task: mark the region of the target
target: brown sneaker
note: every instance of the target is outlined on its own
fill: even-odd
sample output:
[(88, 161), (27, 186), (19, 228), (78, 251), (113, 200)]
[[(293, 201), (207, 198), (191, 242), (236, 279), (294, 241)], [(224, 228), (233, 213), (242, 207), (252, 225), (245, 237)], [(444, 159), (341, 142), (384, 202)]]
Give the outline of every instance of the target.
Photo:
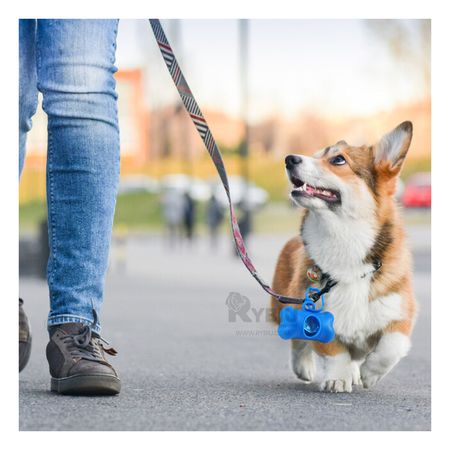
[(19, 298), (19, 372), (22, 371), (28, 362), (30, 357), (32, 341), (31, 331), (29, 322), (23, 308), (23, 300)]
[(117, 352), (113, 348), (104, 346), (105, 341), (88, 326), (77, 323), (69, 323), (52, 327), (51, 337), (46, 349), (46, 354), (51, 376), (51, 390), (61, 394), (78, 395), (114, 395), (120, 393), (121, 383), (115, 370), (105, 358), (105, 353), (116, 356)]

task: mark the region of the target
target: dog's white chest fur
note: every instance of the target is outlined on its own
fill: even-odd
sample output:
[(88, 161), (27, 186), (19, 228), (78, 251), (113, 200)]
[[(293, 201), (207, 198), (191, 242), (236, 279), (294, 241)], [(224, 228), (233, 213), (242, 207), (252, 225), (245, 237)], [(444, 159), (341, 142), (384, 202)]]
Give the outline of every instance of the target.
[(395, 293), (369, 301), (369, 291), (373, 268), (371, 264), (364, 262), (366, 256), (373, 244), (375, 237), (375, 228), (369, 220), (358, 220), (342, 217), (338, 218), (326, 212), (321, 215), (310, 214), (305, 221), (302, 232), (302, 236), (308, 253), (324, 272), (328, 273), (332, 279), (338, 282), (325, 297), (325, 309), (333, 313), (335, 320), (334, 326), (336, 334), (340, 339), (361, 349), (365, 347), (367, 338), (381, 330), (390, 322), (402, 318), (402, 299), (400, 295)]
[(326, 297), (325, 305), (325, 309), (333, 313), (335, 319), (334, 326), (336, 335), (343, 341), (362, 349), (365, 347), (367, 338), (381, 330), (393, 320), (399, 320), (403, 318), (403, 304), (401, 295), (394, 293), (369, 301), (369, 277), (349, 284), (345, 283), (337, 284)]

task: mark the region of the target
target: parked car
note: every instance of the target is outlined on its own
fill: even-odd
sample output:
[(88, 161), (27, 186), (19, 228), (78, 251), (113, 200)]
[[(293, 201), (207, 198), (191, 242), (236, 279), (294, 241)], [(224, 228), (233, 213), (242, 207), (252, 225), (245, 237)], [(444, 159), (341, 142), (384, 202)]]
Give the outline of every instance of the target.
[(410, 177), (406, 183), (406, 184), (402, 198), (402, 202), (405, 207), (431, 207), (431, 173), (427, 173), (418, 173)]

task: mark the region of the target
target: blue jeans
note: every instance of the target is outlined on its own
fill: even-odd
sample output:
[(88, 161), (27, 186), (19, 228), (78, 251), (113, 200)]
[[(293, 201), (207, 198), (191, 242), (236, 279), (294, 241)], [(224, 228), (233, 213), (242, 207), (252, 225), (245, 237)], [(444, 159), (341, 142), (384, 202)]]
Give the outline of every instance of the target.
[[(103, 299), (104, 280), (107, 268), (119, 173), (119, 136), (114, 73), (118, 69), (114, 67), (118, 20), (20, 20), (19, 29), (20, 70), (19, 119), (19, 174), (22, 170), (25, 152), (26, 134), (32, 127), (31, 119), (36, 110), (38, 90), (43, 94), (43, 108), (48, 117), (47, 182), (47, 201), (50, 254), (47, 271), (50, 300), (49, 326), (70, 322), (93, 324), (93, 307), (99, 315)], [(100, 325), (95, 330), (100, 333)]]

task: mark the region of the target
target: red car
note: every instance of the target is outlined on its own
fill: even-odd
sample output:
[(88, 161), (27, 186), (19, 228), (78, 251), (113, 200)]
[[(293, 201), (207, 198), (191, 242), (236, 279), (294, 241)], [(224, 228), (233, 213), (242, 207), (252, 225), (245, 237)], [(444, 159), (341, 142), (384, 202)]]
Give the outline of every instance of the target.
[(402, 198), (402, 202), (405, 207), (431, 207), (431, 173), (417, 173), (409, 178), (406, 184), (403, 194)]

